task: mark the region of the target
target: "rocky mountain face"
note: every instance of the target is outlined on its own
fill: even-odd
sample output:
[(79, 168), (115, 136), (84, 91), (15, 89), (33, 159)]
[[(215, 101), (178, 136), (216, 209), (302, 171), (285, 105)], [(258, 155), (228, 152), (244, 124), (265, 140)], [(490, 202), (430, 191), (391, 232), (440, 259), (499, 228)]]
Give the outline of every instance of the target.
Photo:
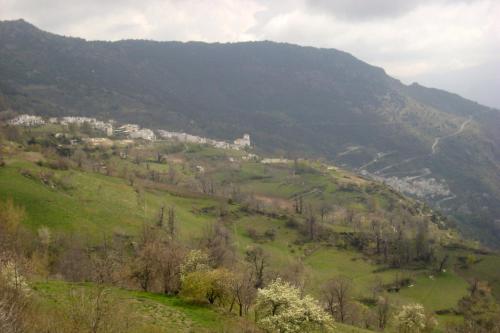
[(447, 92), (414, 84), (407, 86), (388, 76), (383, 69), (369, 65), (344, 52), (331, 49), (321, 49), (269, 42), (257, 42), (222, 44), (163, 42), (128, 40), (115, 42), (89, 41), (49, 34), (21, 20), (0, 22), (0, 108), (11, 109), (17, 112), (44, 115), (86, 115), (132, 122), (151, 128), (175, 130), (221, 139), (229, 139), (249, 132), (258, 150), (278, 152), (287, 157), (303, 154), (327, 159), (355, 170), (364, 175), (385, 181), (401, 191), (423, 199), (455, 217), (464, 230), (493, 245), (500, 245), (500, 111), (486, 107)]

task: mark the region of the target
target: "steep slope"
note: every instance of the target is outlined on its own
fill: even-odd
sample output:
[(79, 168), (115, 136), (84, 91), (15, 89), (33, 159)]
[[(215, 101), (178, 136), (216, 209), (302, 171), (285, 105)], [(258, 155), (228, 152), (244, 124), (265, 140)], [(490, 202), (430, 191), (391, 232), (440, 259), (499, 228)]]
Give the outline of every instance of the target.
[[(407, 284), (390, 297), (395, 302), (420, 302), (430, 311), (450, 311), (466, 293), (467, 283), (451, 266), (448, 272), (436, 273), (436, 262), (449, 247), (451, 259), (456, 257), (454, 249), (458, 244), (467, 245), (447, 222), (423, 205), (380, 184), (318, 161), (303, 160), (267, 164), (257, 160), (248, 160), (246, 152), (220, 149), (199, 145), (180, 145), (175, 142), (144, 143), (137, 140), (133, 146), (125, 147), (117, 140), (114, 147), (91, 147), (87, 145), (67, 144), (66, 148), (74, 152), (69, 159), (54, 153), (56, 147), (64, 146), (64, 138), (55, 138), (54, 133), (72, 135), (69, 130), (52, 124), (35, 128), (21, 129), (18, 142), (0, 141), (0, 152), (3, 157), (0, 169), (0, 202), (12, 200), (25, 211), (24, 225), (34, 231), (45, 225), (58, 238), (64, 235), (75, 235), (72, 244), (80, 237), (97, 249), (101, 238), (120, 239), (131, 245), (146, 225), (156, 224), (162, 207), (175, 207), (177, 241), (187, 244), (201, 244), (213, 225), (223, 226), (236, 259), (242, 261), (248, 248), (259, 246), (269, 255), (269, 275), (282, 274), (291, 278), (303, 276), (307, 291), (319, 299), (322, 285), (334, 276), (343, 275), (354, 281), (356, 298), (363, 305), (363, 295), (372, 295), (373, 285), (378, 281), (388, 290), (403, 277), (415, 282), (414, 286)], [(155, 321), (155, 325), (177, 327), (180, 319), (186, 319), (188, 327), (218, 327), (220, 316), (205, 308), (188, 308), (178, 298), (114, 290), (126, 299), (146, 300), (138, 310), (145, 311), (152, 301), (163, 303), (162, 310), (149, 313), (144, 317), (147, 323)], [(376, 239), (369, 236), (377, 230), (384, 234), (384, 243), (389, 244), (392, 239), (408, 239), (407, 246), (387, 245), (387, 258), (393, 258), (392, 250), (406, 248), (405, 255), (398, 252), (394, 258), (415, 256), (418, 252), (416, 234), (433, 249), (434, 259), (426, 264), (418, 258), (401, 267), (386, 264), (382, 254), (376, 255)], [(51, 282), (37, 285), (43, 296), (58, 299), (70, 285)], [(317, 215), (312, 239), (304, 223), (311, 215)], [(443, 326), (451, 317), (438, 315)], [(209, 183), (213, 189), (206, 193), (203, 184)], [(466, 248), (459, 256), (475, 253)], [(202, 323), (195, 313), (208, 318)], [(345, 325), (345, 332), (356, 331)], [(158, 313), (165, 319), (156, 321)], [(229, 267), (236, 267), (231, 259)], [(159, 151), (164, 156), (158, 161)], [(498, 274), (492, 271), (492, 280)]]
[(386, 75), (382, 69), (368, 65), (342, 51), (310, 48), (267, 42), (220, 44), (139, 41), (99, 42), (63, 37), (44, 32), (23, 21), (0, 23), (0, 86), (4, 107), (20, 112), (47, 115), (75, 114), (114, 118), (156, 128), (175, 129), (222, 139), (232, 138), (248, 131), (259, 149), (295, 155), (300, 154), (322, 156), (386, 181), (405, 192), (418, 196), (458, 217), (465, 227), (493, 244), (498, 243), (492, 230), (500, 234), (493, 224), (500, 214), (500, 113), (446, 92), (414, 85), (406, 86)]

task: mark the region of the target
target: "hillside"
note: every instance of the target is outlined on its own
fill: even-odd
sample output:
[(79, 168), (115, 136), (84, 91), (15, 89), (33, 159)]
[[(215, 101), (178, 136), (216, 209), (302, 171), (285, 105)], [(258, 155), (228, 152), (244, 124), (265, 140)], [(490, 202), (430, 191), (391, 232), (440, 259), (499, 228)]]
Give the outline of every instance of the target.
[[(353, 325), (375, 328), (374, 316), (377, 308), (377, 297), (387, 296), (395, 310), (403, 304), (417, 302), (438, 319), (439, 330), (462, 319), (458, 301), (468, 294), (468, 282), (478, 277), (489, 282), (496, 297), (500, 297), (498, 274), (494, 269), (500, 260), (498, 256), (480, 249), (476, 244), (461, 238), (450, 221), (428, 207), (396, 192), (383, 184), (356, 175), (339, 167), (316, 160), (274, 160), (270, 163), (245, 151), (218, 149), (205, 145), (184, 144), (174, 141), (147, 142), (138, 140), (124, 144), (121, 139), (113, 139), (113, 146), (94, 146), (73, 141), (89, 135), (77, 129), (51, 124), (32, 128), (2, 127), (0, 182), (0, 205), (10, 201), (25, 211), (22, 223), (28, 233), (39, 235), (25, 247), (30, 269), (26, 268), (40, 302), (64, 303), (67, 292), (82, 286), (71, 281), (112, 284), (111, 294), (131, 302), (144, 317), (140, 323), (158, 328), (180, 326), (213, 331), (221, 331), (221, 318), (230, 332), (252, 318), (251, 311), (241, 319), (223, 303), (217, 308), (201, 302), (192, 304), (183, 297), (165, 295), (158, 276), (144, 292), (139, 292), (141, 279), (133, 278), (136, 265), (150, 264), (155, 252), (143, 252), (149, 229), (158, 235), (168, 230), (170, 222), (157, 226), (162, 212), (172, 209), (175, 217), (175, 239), (182, 247), (203, 249), (209, 253), (215, 266), (245, 271), (249, 249), (260, 248), (265, 255), (265, 283), (280, 275), (320, 300), (325, 283), (341, 276), (351, 282), (349, 317), (337, 324), (338, 332), (359, 332)], [(43, 250), (43, 230), (49, 230), (50, 247)], [(49, 251), (49, 261), (44, 265), (37, 251)], [(0, 214), (0, 222), (9, 217)]]
[(0, 108), (43, 115), (88, 115), (138, 123), (147, 127), (180, 130), (221, 139), (236, 137), (250, 132), (259, 150), (290, 156), (309, 156), (322, 157), (389, 183), (408, 194), (416, 196), (454, 216), (469, 235), (474, 235), (494, 246), (498, 245), (498, 229), (495, 221), (500, 215), (500, 113), (444, 91), (426, 88), (416, 84), (406, 86), (386, 75), (382, 69), (368, 65), (346, 53), (330, 49), (319, 49), (267, 42), (221, 44), (162, 42), (131, 40), (112, 42), (89, 41), (59, 36), (42, 31), (23, 21), (0, 22)]

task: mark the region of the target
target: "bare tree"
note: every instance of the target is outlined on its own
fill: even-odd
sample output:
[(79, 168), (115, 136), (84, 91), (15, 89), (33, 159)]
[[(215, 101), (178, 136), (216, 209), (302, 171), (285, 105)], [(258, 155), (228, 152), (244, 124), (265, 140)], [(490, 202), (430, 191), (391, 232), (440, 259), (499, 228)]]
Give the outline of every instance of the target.
[(327, 216), (331, 209), (331, 207), (326, 201), (322, 201), (319, 209), (321, 218), (321, 222), (323, 222), (325, 221), (325, 217)]
[(150, 290), (154, 282), (155, 276), (157, 269), (157, 260), (159, 256), (158, 254), (160, 251), (158, 242), (152, 241), (144, 244), (139, 250), (132, 264), (132, 270), (131, 274), (132, 278), (136, 280), (139, 284), (142, 290), (146, 291)]
[(176, 171), (173, 163), (169, 163), (168, 166), (167, 180), (169, 184), (176, 184), (177, 180), (177, 173)]
[(58, 243), (53, 247), (57, 248), (64, 249), (59, 256), (56, 265), (58, 272), (68, 280), (71, 281), (83, 281), (91, 279), (92, 266), (89, 246), (84, 245), (81, 240), (73, 235), (69, 235), (69, 236), (58, 239)]
[(438, 261), (437, 272), (443, 272), (443, 271), (446, 267), (449, 257), (449, 256), (450, 255), (446, 254), (439, 260)]
[[(61, 326), (66, 326), (64, 331), (97, 333), (104, 332), (128, 332), (133, 331), (134, 316), (128, 304), (122, 300), (118, 300), (109, 290), (103, 287), (98, 287), (89, 289), (83, 288), (71, 290), (70, 296), (67, 303), (64, 307), (64, 312), (59, 321)], [(55, 329), (49, 331), (60, 331)]]
[(302, 195), (297, 195), (294, 200), (294, 204), (295, 212), (298, 214), (302, 214), (303, 212), (303, 199)]
[(349, 208), (346, 210), (345, 217), (345, 221), (346, 221), (348, 225), (352, 225), (354, 221), (356, 214), (355, 210), (351, 208)]
[(377, 324), (379, 329), (384, 330), (388, 323), (390, 316), (391, 309), (390, 302), (389, 298), (385, 295), (383, 296), (379, 296), (375, 310), (377, 320)]
[(168, 211), (168, 233), (171, 238), (172, 238), (175, 236), (176, 230), (176, 222), (175, 211), (174, 207), (170, 207)]
[(158, 264), (159, 272), (162, 284), (162, 291), (166, 294), (172, 295), (178, 293), (180, 289), (180, 267), (184, 259), (185, 251), (183, 247), (175, 241), (171, 240), (163, 244), (159, 258), (160, 260)]
[(264, 275), (265, 269), (268, 264), (268, 256), (261, 247), (248, 247), (245, 253), (245, 260), (250, 263), (253, 269), (255, 281), (254, 284), (255, 288), (262, 288), (264, 285)]
[(377, 219), (373, 219), (371, 222), (371, 227), (373, 235), (375, 239), (376, 249), (376, 254), (380, 254), (381, 253), (382, 245), (382, 231), (381, 222)]
[(29, 303), (26, 293), (28, 287), (26, 281), (20, 272), (19, 264), (14, 259), (7, 262), (0, 262), (0, 332), (11, 333), (25, 332), (27, 327), (26, 313), (28, 309)]
[(86, 160), (87, 156), (87, 154), (81, 149), (79, 148), (75, 150), (72, 157), (76, 162), (79, 168), (82, 168), (83, 165)]
[(309, 281), (309, 277), (302, 261), (295, 261), (287, 265), (286, 269), (280, 273), (284, 280), (288, 281), (300, 290), (302, 297), (305, 292), (306, 285)]
[(233, 263), (235, 255), (234, 251), (235, 251), (231, 237), (231, 233), (220, 220), (210, 224), (205, 228), (200, 241), (200, 247), (206, 249), (209, 255), (216, 266), (229, 265)]
[(348, 310), (351, 300), (352, 284), (350, 279), (342, 276), (338, 276), (326, 282), (322, 289), (323, 293), (323, 299), (329, 312), (336, 320), (341, 322), (345, 322), (348, 316)]
[(242, 273), (238, 274), (233, 281), (231, 286), (231, 290), (233, 297), (229, 310), (231, 313), (235, 302), (238, 306), (238, 313), (240, 317), (247, 313), (256, 296), (256, 291), (254, 287), (254, 274), (252, 269), (244, 269)]
[(308, 236), (310, 241), (314, 241), (316, 238), (316, 234), (317, 224), (316, 217), (313, 210), (312, 205), (309, 204), (307, 209), (308, 215), (306, 219), (307, 229)]
[(164, 210), (165, 206), (162, 204), (159, 210), (157, 225), (158, 227), (162, 227), (164, 222)]

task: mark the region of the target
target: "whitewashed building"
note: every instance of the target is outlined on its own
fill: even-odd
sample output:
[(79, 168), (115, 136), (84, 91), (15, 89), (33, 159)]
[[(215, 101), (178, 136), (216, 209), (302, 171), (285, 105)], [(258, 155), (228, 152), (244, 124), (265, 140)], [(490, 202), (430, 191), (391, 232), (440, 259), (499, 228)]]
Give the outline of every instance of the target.
[(120, 126), (114, 130), (114, 134), (127, 136), (135, 132), (139, 131), (140, 128), (139, 125), (133, 124), (125, 124), (121, 126)]
[(142, 139), (146, 140), (153, 141), (157, 138), (156, 137), (154, 133), (151, 129), (144, 128), (130, 133), (129, 136), (130, 138), (135, 139)]
[(240, 148), (250, 147), (251, 145), (250, 135), (248, 134), (244, 134), (243, 138), (239, 138), (235, 140), (234, 141), (234, 145), (235, 145)]
[(45, 121), (41, 118), (43, 117), (37, 116), (24, 114), (10, 120), (8, 123), (12, 125), (29, 126), (29, 127), (33, 126), (37, 126), (45, 124)]
[(265, 158), (261, 160), (261, 163), (266, 164), (287, 164), (292, 162), (292, 160), (281, 158)]
[[(80, 126), (87, 122), (91, 127), (105, 132), (107, 136), (111, 136), (113, 133), (113, 127), (111, 122), (106, 122), (98, 120), (95, 118), (75, 116), (69, 116), (61, 118), (60, 123), (64, 125), (75, 124)], [(54, 118), (51, 118), (50, 121), (52, 122)]]
[(157, 130), (158, 134), (161, 138), (166, 139), (172, 139), (176, 140), (180, 142), (193, 143), (202, 144), (206, 144), (222, 149), (232, 149), (239, 150), (243, 148), (251, 146), (250, 138), (250, 134), (246, 134), (241, 138), (234, 140), (234, 143), (230, 143), (223, 141), (219, 141), (203, 137), (201, 137), (182, 132), (173, 132), (162, 130)]

